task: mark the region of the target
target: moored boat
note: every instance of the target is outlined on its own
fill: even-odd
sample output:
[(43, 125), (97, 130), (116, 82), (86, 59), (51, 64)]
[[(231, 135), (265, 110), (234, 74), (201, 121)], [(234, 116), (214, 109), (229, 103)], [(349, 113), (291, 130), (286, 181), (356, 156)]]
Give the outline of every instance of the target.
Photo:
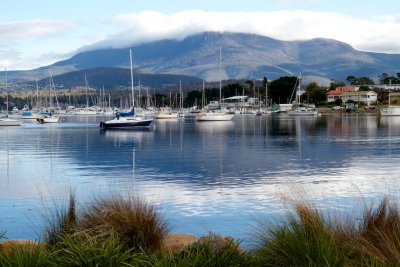
[(132, 128), (149, 127), (153, 121), (153, 119), (147, 119), (143, 117), (136, 116), (135, 111), (135, 103), (134, 99), (135, 99), (133, 83), (133, 76), (132, 57), (132, 53), (130, 49), (130, 57), (131, 79), (132, 101), (132, 107), (131, 111), (125, 113), (121, 113), (117, 112), (115, 118), (111, 120), (100, 122), (100, 127), (105, 129), (110, 128)]

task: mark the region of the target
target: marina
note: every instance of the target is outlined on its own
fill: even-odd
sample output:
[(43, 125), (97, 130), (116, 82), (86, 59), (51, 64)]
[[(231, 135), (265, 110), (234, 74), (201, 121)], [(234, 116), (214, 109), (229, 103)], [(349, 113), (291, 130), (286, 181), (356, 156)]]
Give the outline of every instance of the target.
[(230, 121), (215, 121), (201, 122), (190, 116), (172, 120), (156, 120), (153, 127), (142, 129), (100, 129), (99, 124), (105, 116), (61, 116), (58, 124), (41, 124), (27, 119), (18, 127), (0, 127), (0, 189), (2, 193), (0, 197), (0, 231), (5, 231), (8, 239), (36, 239), (40, 236), (43, 223), (43, 215), (67, 198), (70, 190), (75, 192), (78, 203), (84, 203), (97, 195), (115, 192), (139, 195), (158, 206), (172, 226), (172, 232), (199, 235), (215, 232), (242, 240), (245, 248), (251, 238), (251, 229), (259, 215), (274, 219), (282, 218), (286, 210), (281, 197), (295, 197), (300, 190), (308, 193), (311, 199), (323, 207), (340, 210), (351, 210), (361, 199), (368, 200), (380, 199), (384, 195), (396, 195), (399, 187), (400, 127), (400, 117), (381, 117), (376, 115), (343, 113), (313, 117), (289, 116), (285, 114), (256, 116), (252, 115), (237, 115)]

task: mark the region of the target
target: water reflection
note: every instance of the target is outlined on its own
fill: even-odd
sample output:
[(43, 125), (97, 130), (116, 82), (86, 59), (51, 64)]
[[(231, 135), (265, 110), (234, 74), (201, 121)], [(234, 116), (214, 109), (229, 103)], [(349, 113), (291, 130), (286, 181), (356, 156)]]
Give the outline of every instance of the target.
[(84, 118), (68, 117), (61, 123), (54, 125), (27, 124), (18, 129), (0, 128), (0, 157), (5, 164), (0, 165), (1, 183), (0, 212), (8, 215), (0, 220), (0, 232), (3, 228), (13, 237), (27, 238), (27, 231), (19, 230), (26, 222), (26, 217), (41, 210), (43, 198), (54, 196), (61, 191), (75, 188), (82, 199), (98, 191), (119, 191), (138, 192), (161, 205), (177, 231), (198, 234), (216, 231), (243, 238), (251, 217), (260, 211), (275, 214), (281, 213), (279, 194), (289, 194), (297, 188), (306, 188), (315, 199), (343, 206), (342, 200), (359, 197), (360, 193), (372, 198), (399, 187), (397, 176), (400, 167), (397, 163), (400, 156), (400, 119), (347, 114), (343, 116), (333, 116), (306, 118), (284, 116), (239, 116), (229, 122), (198, 122), (188, 119), (155, 122), (157, 127), (145, 130), (99, 130), (97, 117)]

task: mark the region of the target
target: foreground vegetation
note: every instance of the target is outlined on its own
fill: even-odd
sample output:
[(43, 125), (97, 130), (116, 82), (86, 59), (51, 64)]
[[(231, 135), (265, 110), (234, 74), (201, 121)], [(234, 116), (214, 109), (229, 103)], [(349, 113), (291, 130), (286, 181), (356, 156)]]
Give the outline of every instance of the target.
[[(257, 245), (253, 251), (246, 251), (240, 248), (240, 242), (214, 234), (203, 237), (179, 251), (172, 251), (165, 248), (163, 241), (169, 232), (170, 227), (159, 211), (153, 206), (136, 197), (115, 195), (108, 197), (94, 199), (91, 203), (77, 211), (75, 198), (72, 194), (64, 207), (57, 207), (51, 216), (47, 215), (42, 243), (29, 242), (22, 244), (0, 245), (0, 266), (400, 266), (400, 214), (396, 202), (385, 197), (378, 204), (364, 207), (359, 211), (361, 217), (355, 215), (343, 217), (323, 211), (307, 201), (291, 201), (292, 208), (283, 222), (270, 222), (268, 218), (260, 220), (254, 234), (254, 240)], [(0, 233), (0, 239), (5, 238), (5, 233)]]

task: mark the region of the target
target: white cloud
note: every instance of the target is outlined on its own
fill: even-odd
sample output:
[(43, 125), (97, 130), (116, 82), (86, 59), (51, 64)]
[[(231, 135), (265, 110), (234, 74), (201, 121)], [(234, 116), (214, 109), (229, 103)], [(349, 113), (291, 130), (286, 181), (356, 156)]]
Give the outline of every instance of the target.
[(103, 41), (84, 49), (90, 49), (94, 47), (125, 47), (132, 44), (158, 40), (166, 38), (181, 39), (190, 35), (204, 31), (218, 31), (241, 32), (258, 34), (282, 40), (305, 40), (320, 37), (334, 39), (348, 43), (360, 50), (380, 52), (400, 53), (400, 46), (398, 42), (400, 35), (400, 27), (399, 18), (392, 16), (363, 19), (330, 12), (298, 11), (245, 12), (210, 12), (197, 10), (179, 12), (171, 14), (166, 14), (155, 11), (145, 11), (137, 13), (120, 15), (114, 18), (115, 22), (119, 24), (121, 31), (107, 37)]
[(78, 26), (76, 22), (66, 21), (39, 20), (38, 20), (31, 21), (19, 21), (4, 23), (0, 23), (0, 35), (4, 43), (6, 40), (25, 39), (45, 38), (57, 36), (73, 28)]
[[(190, 35), (204, 31), (231, 32), (240, 32), (258, 34), (282, 40), (306, 40), (319, 37), (339, 40), (351, 45), (358, 50), (367, 51), (393, 53), (400, 53), (400, 16), (390, 16), (370, 17), (364, 19), (332, 12), (324, 12), (297, 10), (293, 11), (282, 10), (278, 11), (242, 12), (225, 12), (194, 10), (188, 10), (169, 14), (156, 11), (145, 11), (128, 14), (122, 14), (111, 18), (104, 18), (102, 23), (88, 21), (84, 23), (76, 21), (58, 20), (45, 20), (17, 21), (5, 23), (0, 23), (0, 65), (13, 69), (29, 69), (47, 65), (66, 58), (78, 51), (109, 47), (121, 48), (140, 43), (164, 39), (182, 39)], [(314, 1), (312, 0), (295, 0), (299, 1)]]

